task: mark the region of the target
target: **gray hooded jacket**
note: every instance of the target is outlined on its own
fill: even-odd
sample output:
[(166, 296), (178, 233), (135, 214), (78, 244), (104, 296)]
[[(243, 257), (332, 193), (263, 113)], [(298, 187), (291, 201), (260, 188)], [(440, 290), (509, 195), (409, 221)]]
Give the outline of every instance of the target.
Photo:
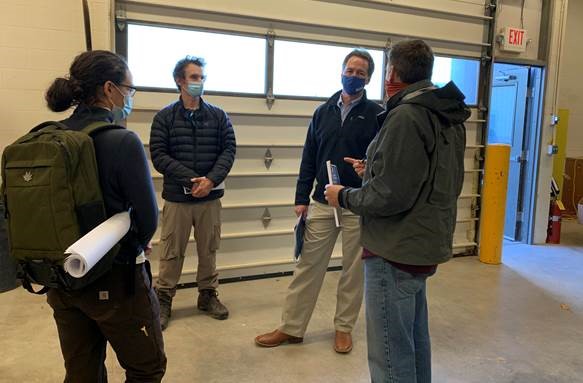
[(368, 148), (366, 170), (361, 188), (344, 188), (340, 194), (340, 204), (362, 217), (361, 240), (364, 248), (390, 261), (408, 265), (436, 265), (447, 261), (452, 255), (452, 245), (456, 219), (457, 199), (462, 189), (464, 173), (464, 155), (466, 135), (463, 123), (471, 114), (464, 101), (464, 96), (452, 82), (441, 88), (434, 88), (430, 81), (422, 81), (411, 85), (391, 98), (387, 104), (385, 112), (379, 115), (379, 123), (382, 127)]

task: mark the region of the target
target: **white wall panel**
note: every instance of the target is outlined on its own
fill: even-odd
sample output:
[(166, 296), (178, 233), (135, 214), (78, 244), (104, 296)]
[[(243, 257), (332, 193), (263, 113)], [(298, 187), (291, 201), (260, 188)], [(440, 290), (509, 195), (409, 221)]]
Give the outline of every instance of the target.
[[(431, 13), (442, 12), (446, 15), (463, 15), (480, 20), (485, 19), (484, 12), (485, 0), (435, 0), (431, 1), (425, 0), (355, 0), (350, 2), (354, 4), (359, 4), (364, 7), (368, 6), (373, 7), (391, 7), (397, 10), (400, 9), (403, 11), (420, 11), (424, 10)], [(319, 0), (322, 1), (339, 2), (336, 0)]]
[[(286, 206), (250, 207), (230, 208), (226, 207), (221, 211), (222, 227), (222, 237), (233, 239), (244, 237), (256, 237), (271, 236), (284, 233), (289, 234), (295, 225), (296, 219), (293, 210), (293, 206), (291, 202)], [(158, 244), (160, 238), (162, 217), (160, 215), (160, 224), (153, 238), (154, 244)], [(191, 231), (191, 239), (194, 239), (194, 233)], [(270, 217), (267, 220), (266, 216)]]
[[(249, 275), (255, 275), (263, 273), (289, 271), (293, 270), (294, 265), (293, 258), (293, 236), (288, 234), (278, 236), (258, 237), (238, 239), (223, 239), (217, 254), (217, 267), (221, 278), (238, 277)], [(194, 282), (197, 262), (195, 243), (191, 241), (187, 246), (183, 272), (179, 283)], [(159, 247), (155, 247), (151, 256), (152, 270), (155, 277), (158, 273)], [(339, 265), (338, 259), (341, 255), (341, 248), (338, 242), (333, 251), (331, 266)]]
[(158, 0), (142, 0), (134, 3), (161, 6), (170, 6), (203, 13), (235, 16), (254, 20), (256, 22), (266, 21), (271, 25), (275, 22), (281, 22), (294, 24), (302, 26), (309, 25), (334, 29), (347, 29), (377, 34), (414, 37), (452, 42), (458, 44), (462, 43), (467, 45), (482, 46), (483, 25), (481, 21), (473, 22), (456, 18), (441, 19), (425, 12), (415, 13), (403, 12), (392, 8), (380, 9), (370, 9), (348, 2), (348, 4), (305, 0), (281, 1), (259, 0), (249, 0), (242, 2), (238, 0), (224, 0), (219, 2), (211, 0), (201, 0), (194, 2), (187, 0), (174, 0), (170, 2)]
[[(205, 101), (219, 106), (226, 111), (230, 115), (236, 115), (240, 114), (247, 115), (274, 116), (301, 117), (311, 118), (314, 110), (320, 105), (322, 101), (302, 100), (293, 100), (277, 99), (270, 110), (267, 105), (265, 98), (255, 97), (245, 97), (206, 95), (204, 97)], [(156, 92), (139, 92), (136, 93), (134, 103), (134, 110), (142, 111), (144, 110), (156, 112), (165, 106), (175, 101), (179, 98), (177, 93)]]
[[(244, 205), (279, 204), (294, 200), (295, 192), (295, 187), (297, 176), (293, 176), (239, 177), (229, 176), (226, 181), (225, 195), (222, 199), (224, 205)], [(162, 190), (162, 178), (154, 176), (154, 185), (158, 195), (160, 195)], [(159, 206), (162, 206), (162, 200), (159, 196)]]
[[(302, 152), (303, 147), (287, 148), (282, 148), (265, 146), (261, 147), (252, 147), (238, 146), (237, 151), (237, 160), (232, 171), (233, 173), (250, 172), (278, 172), (297, 173), (299, 170)], [(265, 160), (267, 150), (269, 150), (272, 161), (268, 170), (266, 167)]]
[(238, 145), (277, 145), (279, 144), (303, 146), (311, 118), (309, 117), (287, 117), (283, 116), (271, 117), (264, 117), (240, 115), (231, 115), (231, 119), (234, 127)]

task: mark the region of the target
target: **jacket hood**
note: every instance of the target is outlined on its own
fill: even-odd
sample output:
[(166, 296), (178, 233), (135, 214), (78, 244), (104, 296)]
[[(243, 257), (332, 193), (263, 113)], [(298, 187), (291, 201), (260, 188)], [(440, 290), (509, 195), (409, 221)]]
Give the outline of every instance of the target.
[(437, 88), (429, 81), (421, 81), (410, 86), (397, 95), (397, 100), (389, 100), (387, 104), (387, 109), (402, 104), (415, 104), (423, 106), (434, 112), (441, 120), (448, 123), (448, 125), (460, 124), (467, 120), (471, 114), (470, 110), (464, 101), (465, 97), (456, 85), (451, 81), (441, 88)]

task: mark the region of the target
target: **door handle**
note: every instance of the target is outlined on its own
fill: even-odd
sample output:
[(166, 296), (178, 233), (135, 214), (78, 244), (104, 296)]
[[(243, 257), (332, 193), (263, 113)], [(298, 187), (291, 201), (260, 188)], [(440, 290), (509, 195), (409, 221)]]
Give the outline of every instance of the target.
[(521, 154), (514, 156), (511, 159), (516, 162), (526, 162), (528, 157), (528, 155), (527, 151), (523, 151)]

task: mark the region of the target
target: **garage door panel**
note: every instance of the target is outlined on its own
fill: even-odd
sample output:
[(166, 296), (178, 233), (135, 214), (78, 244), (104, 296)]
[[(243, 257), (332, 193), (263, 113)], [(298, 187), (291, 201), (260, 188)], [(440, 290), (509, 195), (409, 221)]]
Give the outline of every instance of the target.
[[(227, 31), (261, 37), (271, 30), (276, 38), (323, 43), (362, 46), (379, 49), (406, 36), (429, 36), (435, 52), (470, 57), (481, 57), (485, 24), (483, 4), (444, 0), (438, 5), (426, 0), (322, 1), (290, 0), (283, 8), (280, 3), (267, 0), (251, 0), (243, 2), (235, 0), (204, 0), (196, 2), (185, 0), (116, 1), (124, 7), (127, 19), (204, 30)], [(217, 105), (227, 112), (232, 121), (238, 145), (235, 163), (227, 180), (222, 213), (222, 243), (216, 260), (222, 276), (229, 275), (240, 276), (272, 270), (292, 270), (293, 237), (291, 233), (296, 220), (293, 210), (296, 182), (305, 138), (314, 110), (326, 100), (314, 99), (275, 98), (272, 103), (267, 101), (265, 96), (215, 93), (210, 92), (204, 96), (205, 101)], [(479, 203), (480, 160), (483, 155), (482, 133), (485, 126), (476, 107), (472, 107), (470, 120), (466, 121), (467, 146), (464, 158), (465, 173), (461, 197), (458, 201), (457, 223), (455, 233), (455, 253), (465, 252), (474, 248), (477, 207)], [(140, 89), (135, 96), (134, 109), (128, 125), (141, 138), (149, 155), (148, 144), (153, 117), (164, 106), (176, 101), (178, 94), (172, 90), (165, 91)], [(193, 281), (196, 262), (194, 237), (188, 247), (183, 281)], [(162, 209), (162, 178), (150, 165), (159, 205)], [(153, 259), (156, 274), (159, 246), (155, 246)], [(382, 70), (382, 64), (377, 63), (377, 71)], [(335, 256), (341, 255), (337, 246)], [(154, 238), (159, 239), (159, 228)], [(454, 16), (454, 12), (467, 15)]]
[(292, 148), (262, 147), (239, 147), (237, 150), (237, 159), (232, 170), (233, 173), (242, 172), (297, 172), (300, 166), (302, 150), (302, 147)]

